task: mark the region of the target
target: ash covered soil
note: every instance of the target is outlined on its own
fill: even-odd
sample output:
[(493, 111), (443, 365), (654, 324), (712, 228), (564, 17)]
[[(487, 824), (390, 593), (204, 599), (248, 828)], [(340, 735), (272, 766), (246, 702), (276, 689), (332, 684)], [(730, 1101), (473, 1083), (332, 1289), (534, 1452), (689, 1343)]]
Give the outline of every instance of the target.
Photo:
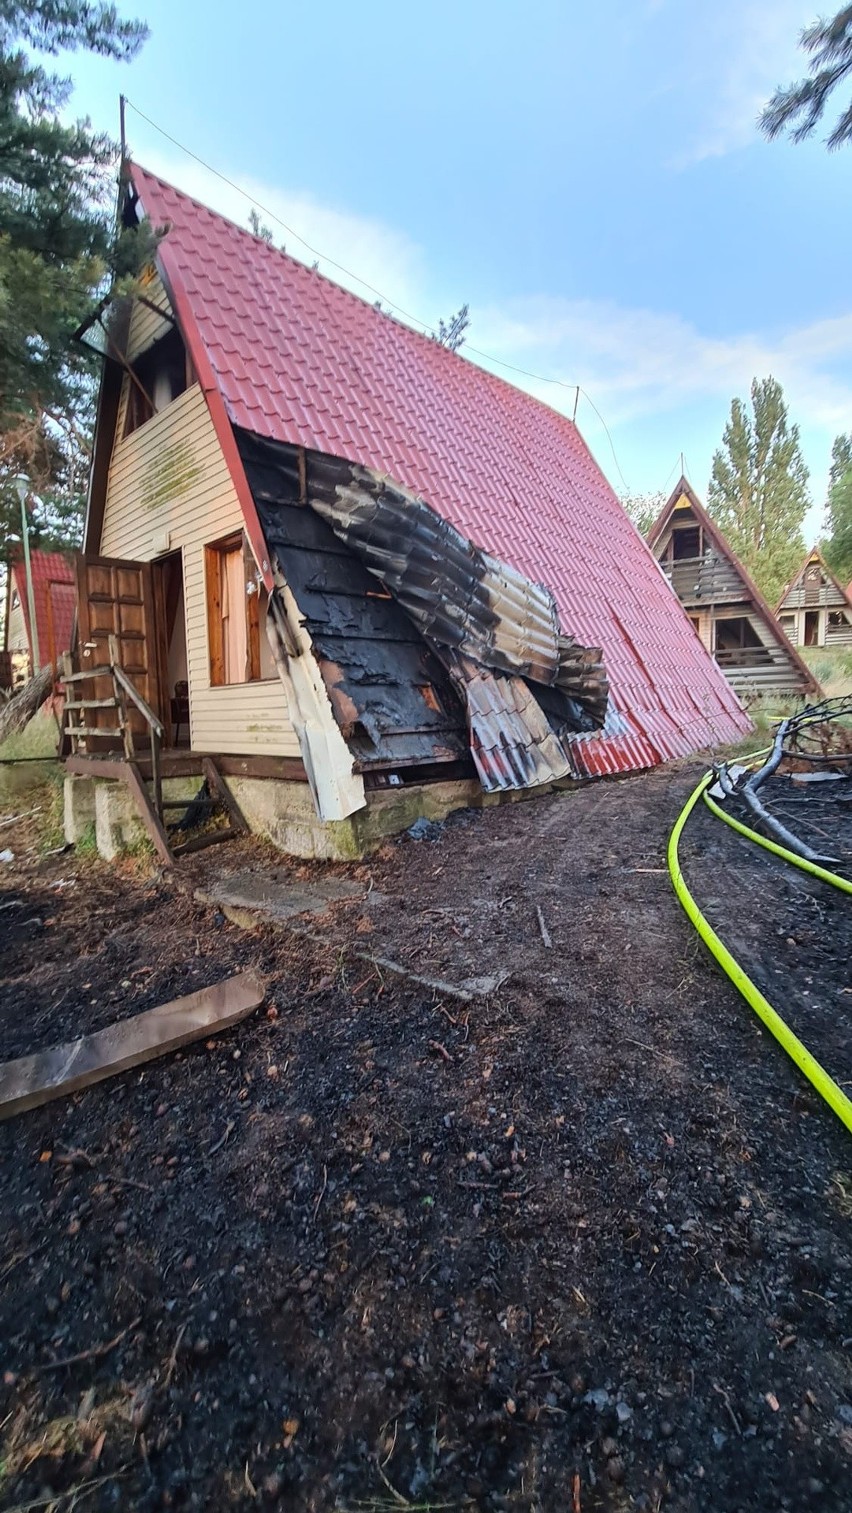
[[(304, 866), (242, 840), (186, 860), (172, 875), (39, 854), (33, 820), (2, 831), (16, 858), (0, 870), (0, 1054), (4, 1059), (84, 1032), (252, 966), (268, 985), (265, 1006), (232, 1031), (3, 1124), (0, 1206), (0, 1510), (53, 1498), (61, 1509), (353, 1509), (706, 1510), (848, 1510), (852, 1448), (852, 1173), (849, 1138), (705, 954), (671, 892), (664, 859), (668, 833), (701, 769), (690, 765), (452, 819), (425, 840), (394, 843), (361, 867)], [(697, 898), (779, 1006), (789, 990), (798, 1032), (841, 1081), (851, 1076), (844, 973), (851, 939), (846, 903), (819, 884), (779, 879), (773, 862), (700, 812), (683, 840), (684, 870)], [(362, 893), (298, 923), (317, 939), (266, 923), (249, 932), (193, 895), (249, 869), (285, 886), (344, 877)], [(369, 964), (372, 954), (475, 994), (468, 1001)]]

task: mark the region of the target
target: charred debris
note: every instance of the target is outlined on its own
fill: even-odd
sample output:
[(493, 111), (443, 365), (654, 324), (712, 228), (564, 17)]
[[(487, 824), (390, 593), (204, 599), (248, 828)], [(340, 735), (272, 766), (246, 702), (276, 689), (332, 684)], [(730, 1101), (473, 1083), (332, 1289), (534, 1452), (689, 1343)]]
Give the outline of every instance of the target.
[(571, 742), (604, 726), (609, 687), (600, 649), (585, 647), (561, 629), (553, 593), (476, 547), (421, 499), (364, 466), (238, 431), (238, 447), (270, 551), (305, 626), (337, 723), (361, 773), (406, 767), (414, 775), (437, 765), (446, 776), (474, 770), (486, 792), (526, 788), (578, 775)]

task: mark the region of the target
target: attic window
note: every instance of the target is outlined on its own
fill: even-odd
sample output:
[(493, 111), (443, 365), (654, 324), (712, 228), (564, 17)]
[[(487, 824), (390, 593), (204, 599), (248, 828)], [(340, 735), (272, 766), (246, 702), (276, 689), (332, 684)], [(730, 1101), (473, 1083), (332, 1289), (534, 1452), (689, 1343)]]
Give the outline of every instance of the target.
[(677, 527), (672, 533), (672, 558), (676, 561), (693, 560), (699, 558), (702, 554), (702, 535), (700, 526)]
[(829, 625), (833, 627), (840, 627), (849, 623), (848, 618), (845, 612), (841, 610), (834, 610), (829, 612), (828, 620)]
[(244, 537), (238, 535), (205, 547), (206, 582), (211, 686), (221, 686), (245, 683), (261, 677), (260, 618), (261, 591), (256, 579), (253, 560)]
[(20, 597), (17, 589), (13, 589), (11, 597), (11, 609), (17, 609), (20, 605)]
[(128, 399), (124, 435), (129, 435), (173, 402), (195, 380), (181, 334), (173, 327), (168, 333), (132, 362), (128, 376)]

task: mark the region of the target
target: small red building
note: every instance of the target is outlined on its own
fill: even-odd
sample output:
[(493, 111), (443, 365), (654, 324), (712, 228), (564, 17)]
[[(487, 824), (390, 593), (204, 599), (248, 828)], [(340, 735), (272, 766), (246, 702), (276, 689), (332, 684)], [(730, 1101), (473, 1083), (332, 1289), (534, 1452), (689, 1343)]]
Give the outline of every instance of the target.
[(7, 687), (24, 682), (35, 671), (49, 664), (56, 664), (61, 653), (70, 649), (75, 606), (75, 583), (72, 559), (63, 553), (33, 549), (31, 555), (35, 625), (38, 656), (34, 657), (34, 647), (25, 564), (22, 555), (10, 562), (7, 574), (3, 642), (4, 655), (0, 661), (0, 673)]

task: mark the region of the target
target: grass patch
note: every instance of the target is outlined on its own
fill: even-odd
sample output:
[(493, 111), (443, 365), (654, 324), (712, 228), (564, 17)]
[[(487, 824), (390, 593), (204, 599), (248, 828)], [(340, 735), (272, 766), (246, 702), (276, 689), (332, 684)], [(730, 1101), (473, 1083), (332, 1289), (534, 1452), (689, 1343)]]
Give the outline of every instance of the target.
[(56, 719), (52, 711), (42, 707), (23, 729), (10, 735), (0, 746), (0, 759), (3, 763), (14, 762), (39, 758), (47, 760), (57, 759), (59, 735)]
[(804, 659), (822, 686), (826, 697), (836, 697), (852, 693), (852, 647), (812, 648), (799, 648)]

